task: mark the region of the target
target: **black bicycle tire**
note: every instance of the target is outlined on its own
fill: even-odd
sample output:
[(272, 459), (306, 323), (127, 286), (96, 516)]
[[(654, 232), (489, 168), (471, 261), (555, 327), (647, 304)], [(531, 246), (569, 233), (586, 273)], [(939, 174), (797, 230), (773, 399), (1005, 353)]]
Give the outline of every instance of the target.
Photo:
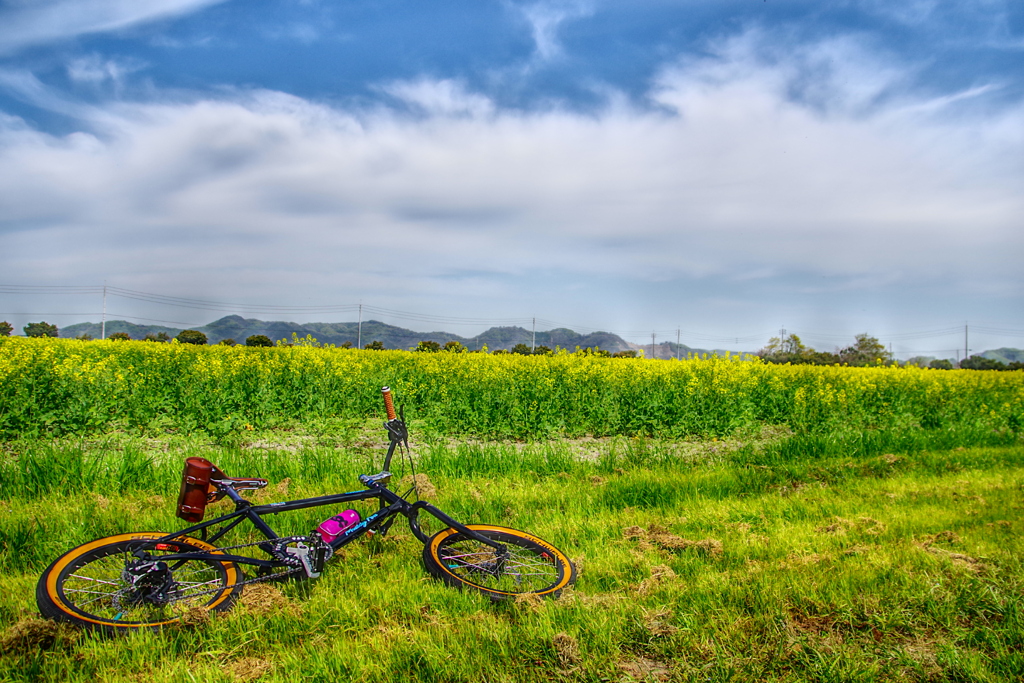
[(522, 570), (524, 562), (529, 564), (530, 574), (540, 573), (551, 577), (541, 579), (541, 585), (530, 584), (522, 590), (508, 584), (523, 580), (523, 572), (507, 571), (499, 575), (480, 570), (478, 563), (464, 561), (467, 552), (461, 552), (462, 559), (444, 553), (458, 543), (467, 545), (468, 554), (493, 552), (490, 548), (452, 528), (445, 529), (433, 535), (423, 547), (423, 561), (428, 572), (450, 586), (471, 588), (497, 600), (511, 599), (523, 594), (532, 594), (544, 597), (556, 597), (576, 580), (576, 568), (565, 554), (547, 541), (526, 532), (501, 526), (472, 524), (468, 528), (490, 539), (508, 546), (516, 558), (514, 566)]
[[(121, 534), (98, 539), (69, 550), (51, 563), (38, 580), (36, 596), (38, 609), (44, 617), (111, 634), (146, 629), (156, 630), (179, 621), (187, 609), (196, 608), (216, 612), (229, 610), (238, 594), (243, 573), (236, 563), (204, 559), (185, 560), (180, 566), (201, 564), (212, 572), (210, 580), (218, 590), (175, 606), (179, 613), (175, 616), (166, 616), (137, 620), (122, 620), (119, 614), (112, 617), (101, 613), (101, 608), (120, 609), (115, 600), (127, 587), (127, 583), (117, 574), (118, 558), (141, 546), (155, 553), (216, 552), (216, 547), (197, 539), (181, 537), (163, 543), (167, 534), (155, 532)], [(86, 589), (69, 587), (69, 581), (94, 582), (87, 585), (91, 588), (110, 586), (108, 591), (90, 591), (98, 596), (87, 600), (97, 606), (86, 608), (84, 602), (77, 602), (68, 594), (87, 593)], [(98, 577), (85, 577), (81, 570), (91, 566), (96, 570), (105, 570), (104, 563), (110, 567)]]

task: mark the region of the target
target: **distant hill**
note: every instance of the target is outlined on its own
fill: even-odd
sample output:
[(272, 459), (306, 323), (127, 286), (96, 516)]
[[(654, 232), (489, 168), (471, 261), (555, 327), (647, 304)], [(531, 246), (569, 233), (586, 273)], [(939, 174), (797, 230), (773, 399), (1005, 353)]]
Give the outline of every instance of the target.
[[(112, 334), (125, 331), (132, 339), (142, 339), (148, 334), (157, 334), (163, 332), (172, 337), (176, 336), (183, 328), (173, 328), (155, 325), (139, 325), (121, 320), (111, 320), (106, 322), (105, 330), (108, 337)], [(59, 328), (58, 335), (62, 338), (77, 338), (85, 333), (94, 339), (101, 338), (101, 323), (84, 322)]]
[[(203, 326), (195, 328), (207, 335), (209, 343), (215, 344), (228, 337), (241, 344), (251, 335), (264, 335), (274, 341), (291, 338), (293, 333), (301, 337), (310, 335), (322, 343), (340, 346), (348, 342), (354, 347), (380, 340), (387, 349), (414, 349), (420, 341), (433, 341), (443, 345), (449, 341), (457, 341), (472, 350), (480, 349), (485, 345), (492, 351), (499, 349), (509, 350), (518, 344), (534, 345), (534, 333), (522, 327), (493, 327), (474, 337), (466, 337), (442, 331), (418, 332), (373, 320), (363, 321), (360, 337), (358, 322), (326, 323), (302, 323), (248, 319), (235, 315), (230, 315)], [(629, 343), (613, 333), (603, 332), (580, 334), (564, 327), (536, 333), (536, 345), (552, 349), (598, 348), (611, 352), (642, 349), (650, 357), (651, 347)], [(121, 320), (106, 321), (106, 336), (119, 332), (127, 333), (132, 339), (141, 340), (148, 334), (164, 333), (173, 338), (183, 329), (156, 325), (140, 325)], [(101, 324), (88, 322), (66, 326), (58, 331), (61, 338), (73, 338), (86, 334), (96, 339), (100, 338)], [(655, 356), (660, 359), (677, 357), (676, 343), (664, 342), (655, 346)], [(725, 354), (724, 350), (701, 349), (680, 345), (677, 352), (680, 357), (714, 353)]]
[(987, 351), (980, 354), (983, 357), (998, 361), (1008, 365), (1013, 362), (1024, 362), (1024, 350), (1012, 348), (1001, 348)]
[[(197, 328), (207, 335), (212, 345), (228, 337), (241, 344), (251, 335), (265, 335), (274, 341), (291, 338), (293, 332), (300, 337), (311, 335), (322, 343), (340, 346), (347, 342), (356, 347), (358, 340), (364, 346), (374, 341), (381, 341), (386, 349), (412, 349), (421, 341), (433, 341), (442, 345), (454, 339), (473, 351), (485, 345), (492, 351), (499, 349), (508, 350), (520, 343), (533, 346), (533, 331), (520, 327), (493, 327), (474, 337), (466, 337), (442, 331), (418, 332), (373, 320), (363, 321), (360, 341), (357, 322), (324, 323), (302, 323), (248, 319), (233, 314)], [(602, 332), (580, 334), (565, 328), (536, 332), (536, 346), (569, 349), (595, 347), (612, 352), (642, 349), (646, 357), (651, 357), (651, 345), (630, 344), (614, 333)], [(164, 333), (174, 338), (182, 329), (156, 325), (140, 325), (121, 320), (111, 320), (106, 322), (106, 333), (125, 332), (133, 339), (142, 339), (148, 334)], [(666, 341), (655, 345), (654, 357), (662, 359), (728, 353), (723, 349), (703, 349)], [(72, 339), (85, 333), (98, 340), (101, 327), (99, 323), (84, 322), (60, 328), (59, 337)], [(983, 352), (977, 355), (1004, 363), (1024, 362), (1024, 349), (1000, 348)], [(747, 353), (733, 350), (732, 354)]]
[[(265, 335), (274, 341), (291, 338), (293, 332), (300, 337), (311, 335), (322, 343), (340, 346), (347, 342), (354, 346), (380, 340), (387, 349), (413, 349), (421, 341), (434, 341), (443, 344), (455, 340), (474, 350), (486, 345), (490, 350), (510, 349), (517, 344), (533, 345), (533, 331), (519, 327), (494, 327), (474, 337), (466, 337), (442, 331), (418, 332), (373, 320), (363, 321), (360, 337), (358, 322), (326, 323), (302, 323), (248, 319), (234, 314), (197, 328), (206, 334), (211, 345), (229, 337), (240, 343), (252, 335)], [(596, 347), (613, 352), (634, 348), (616, 334), (603, 332), (579, 334), (567, 328), (536, 332), (536, 345), (554, 348)], [(163, 332), (172, 337), (177, 335), (182, 329), (155, 325), (139, 325), (121, 320), (106, 322), (106, 335), (124, 331), (133, 339), (141, 339), (148, 335)], [(79, 323), (59, 329), (60, 337), (73, 338), (86, 334), (98, 339), (101, 327), (99, 323)]]

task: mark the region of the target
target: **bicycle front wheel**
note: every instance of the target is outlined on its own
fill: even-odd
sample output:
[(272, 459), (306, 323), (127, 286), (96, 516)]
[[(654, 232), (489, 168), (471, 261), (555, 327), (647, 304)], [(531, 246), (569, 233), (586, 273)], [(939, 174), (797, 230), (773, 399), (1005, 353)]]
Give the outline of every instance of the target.
[[(236, 563), (219, 561), (208, 554), (217, 552), (217, 547), (196, 539), (183, 537), (161, 542), (168, 535), (159, 533), (129, 533), (98, 539), (68, 551), (49, 566), (42, 575), (37, 586), (37, 603), (42, 616), (110, 633), (160, 627), (178, 622), (190, 609), (221, 611), (230, 607), (238, 591), (243, 574)], [(200, 552), (201, 557), (162, 561), (161, 557)]]
[(546, 541), (523, 531), (492, 525), (466, 525), (469, 529), (506, 547), (507, 551), (503, 556), (493, 548), (452, 528), (441, 531), (430, 538), (423, 551), (424, 564), (430, 574), (450, 585), (459, 587), (468, 586), (481, 592), (496, 600), (512, 598), (525, 594), (544, 596), (556, 596), (565, 588), (573, 584), (576, 577), (575, 568), (566, 555)]

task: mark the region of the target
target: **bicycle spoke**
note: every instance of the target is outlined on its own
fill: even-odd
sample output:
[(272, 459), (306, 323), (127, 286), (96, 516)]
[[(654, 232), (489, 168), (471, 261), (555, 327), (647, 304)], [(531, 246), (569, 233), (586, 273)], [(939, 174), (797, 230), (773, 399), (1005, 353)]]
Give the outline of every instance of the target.
[(453, 540), (440, 554), (448, 569), (457, 574), (465, 576), (468, 581), (494, 589), (510, 588), (514, 586), (515, 592), (521, 592), (524, 587), (542, 587), (549, 584), (557, 578), (558, 573), (556, 567), (540, 558), (530, 549), (507, 545), (506, 557), (501, 561), (493, 548), (480, 546), (479, 542), (465, 538)]
[(68, 578), (75, 578), (80, 580), (87, 581), (115, 586), (119, 583), (112, 581), (108, 581), (96, 578), (73, 574)]

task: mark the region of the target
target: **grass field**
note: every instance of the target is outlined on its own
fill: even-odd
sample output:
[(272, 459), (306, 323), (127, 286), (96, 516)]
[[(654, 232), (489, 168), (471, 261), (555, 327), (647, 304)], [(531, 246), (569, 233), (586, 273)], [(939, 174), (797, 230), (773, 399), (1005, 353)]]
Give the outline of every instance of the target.
[[(35, 578), (53, 557), (74, 544), (120, 531), (180, 528), (171, 511), (182, 456), (205, 455), (235, 476), (264, 475), (276, 482), (262, 497), (292, 498), (351, 488), (356, 473), (372, 470), (382, 451), (370, 432), (353, 427), (342, 433), (260, 433), (250, 442), (221, 445), (192, 437), (147, 438), (117, 435), (88, 440), (8, 441), (0, 497), (0, 620), (9, 627), (0, 636), (0, 681), (293, 681), (361, 681), (712, 680), (1011, 681), (1024, 677), (1024, 624), (1022, 620), (1024, 451), (1019, 444), (967, 449), (920, 441), (889, 450), (900, 439), (862, 438), (845, 443), (769, 430), (745, 440), (691, 441), (625, 438), (544, 441), (527, 444), (436, 440), (413, 442), (442, 507), (467, 521), (496, 523), (531, 530), (565, 549), (581, 568), (576, 590), (556, 601), (495, 604), (428, 579), (419, 560), (420, 543), (397, 525), (387, 537), (349, 545), (318, 581), (250, 591), (232, 612), (191, 626), (109, 640), (34, 622)], [(323, 514), (305, 510), (282, 522), (282, 532), (303, 534)]]
[[(673, 361), (356, 351), (308, 348), (239, 349), (160, 344), (7, 339), (0, 352), (0, 682), (15, 681), (898, 681), (1018, 681), (1024, 679), (1024, 542), (1024, 373), (772, 366), (729, 358)], [(356, 475), (379, 470), (383, 449), (378, 388), (386, 383), (407, 408), (418, 465), (436, 489), (434, 503), (466, 522), (494, 523), (532, 531), (564, 549), (580, 568), (576, 589), (555, 600), (496, 604), (429, 579), (420, 560), (420, 545), (406, 528), (348, 546), (317, 581), (249, 587), (232, 612), (163, 631), (107, 640), (38, 620), (33, 595), (40, 571), (69, 547), (117, 532), (181, 529), (172, 511), (184, 457), (206, 456), (232, 476), (262, 476), (273, 485), (254, 495), (267, 502), (353, 489)], [(306, 509), (273, 521), (282, 534), (304, 534), (330, 512)]]

